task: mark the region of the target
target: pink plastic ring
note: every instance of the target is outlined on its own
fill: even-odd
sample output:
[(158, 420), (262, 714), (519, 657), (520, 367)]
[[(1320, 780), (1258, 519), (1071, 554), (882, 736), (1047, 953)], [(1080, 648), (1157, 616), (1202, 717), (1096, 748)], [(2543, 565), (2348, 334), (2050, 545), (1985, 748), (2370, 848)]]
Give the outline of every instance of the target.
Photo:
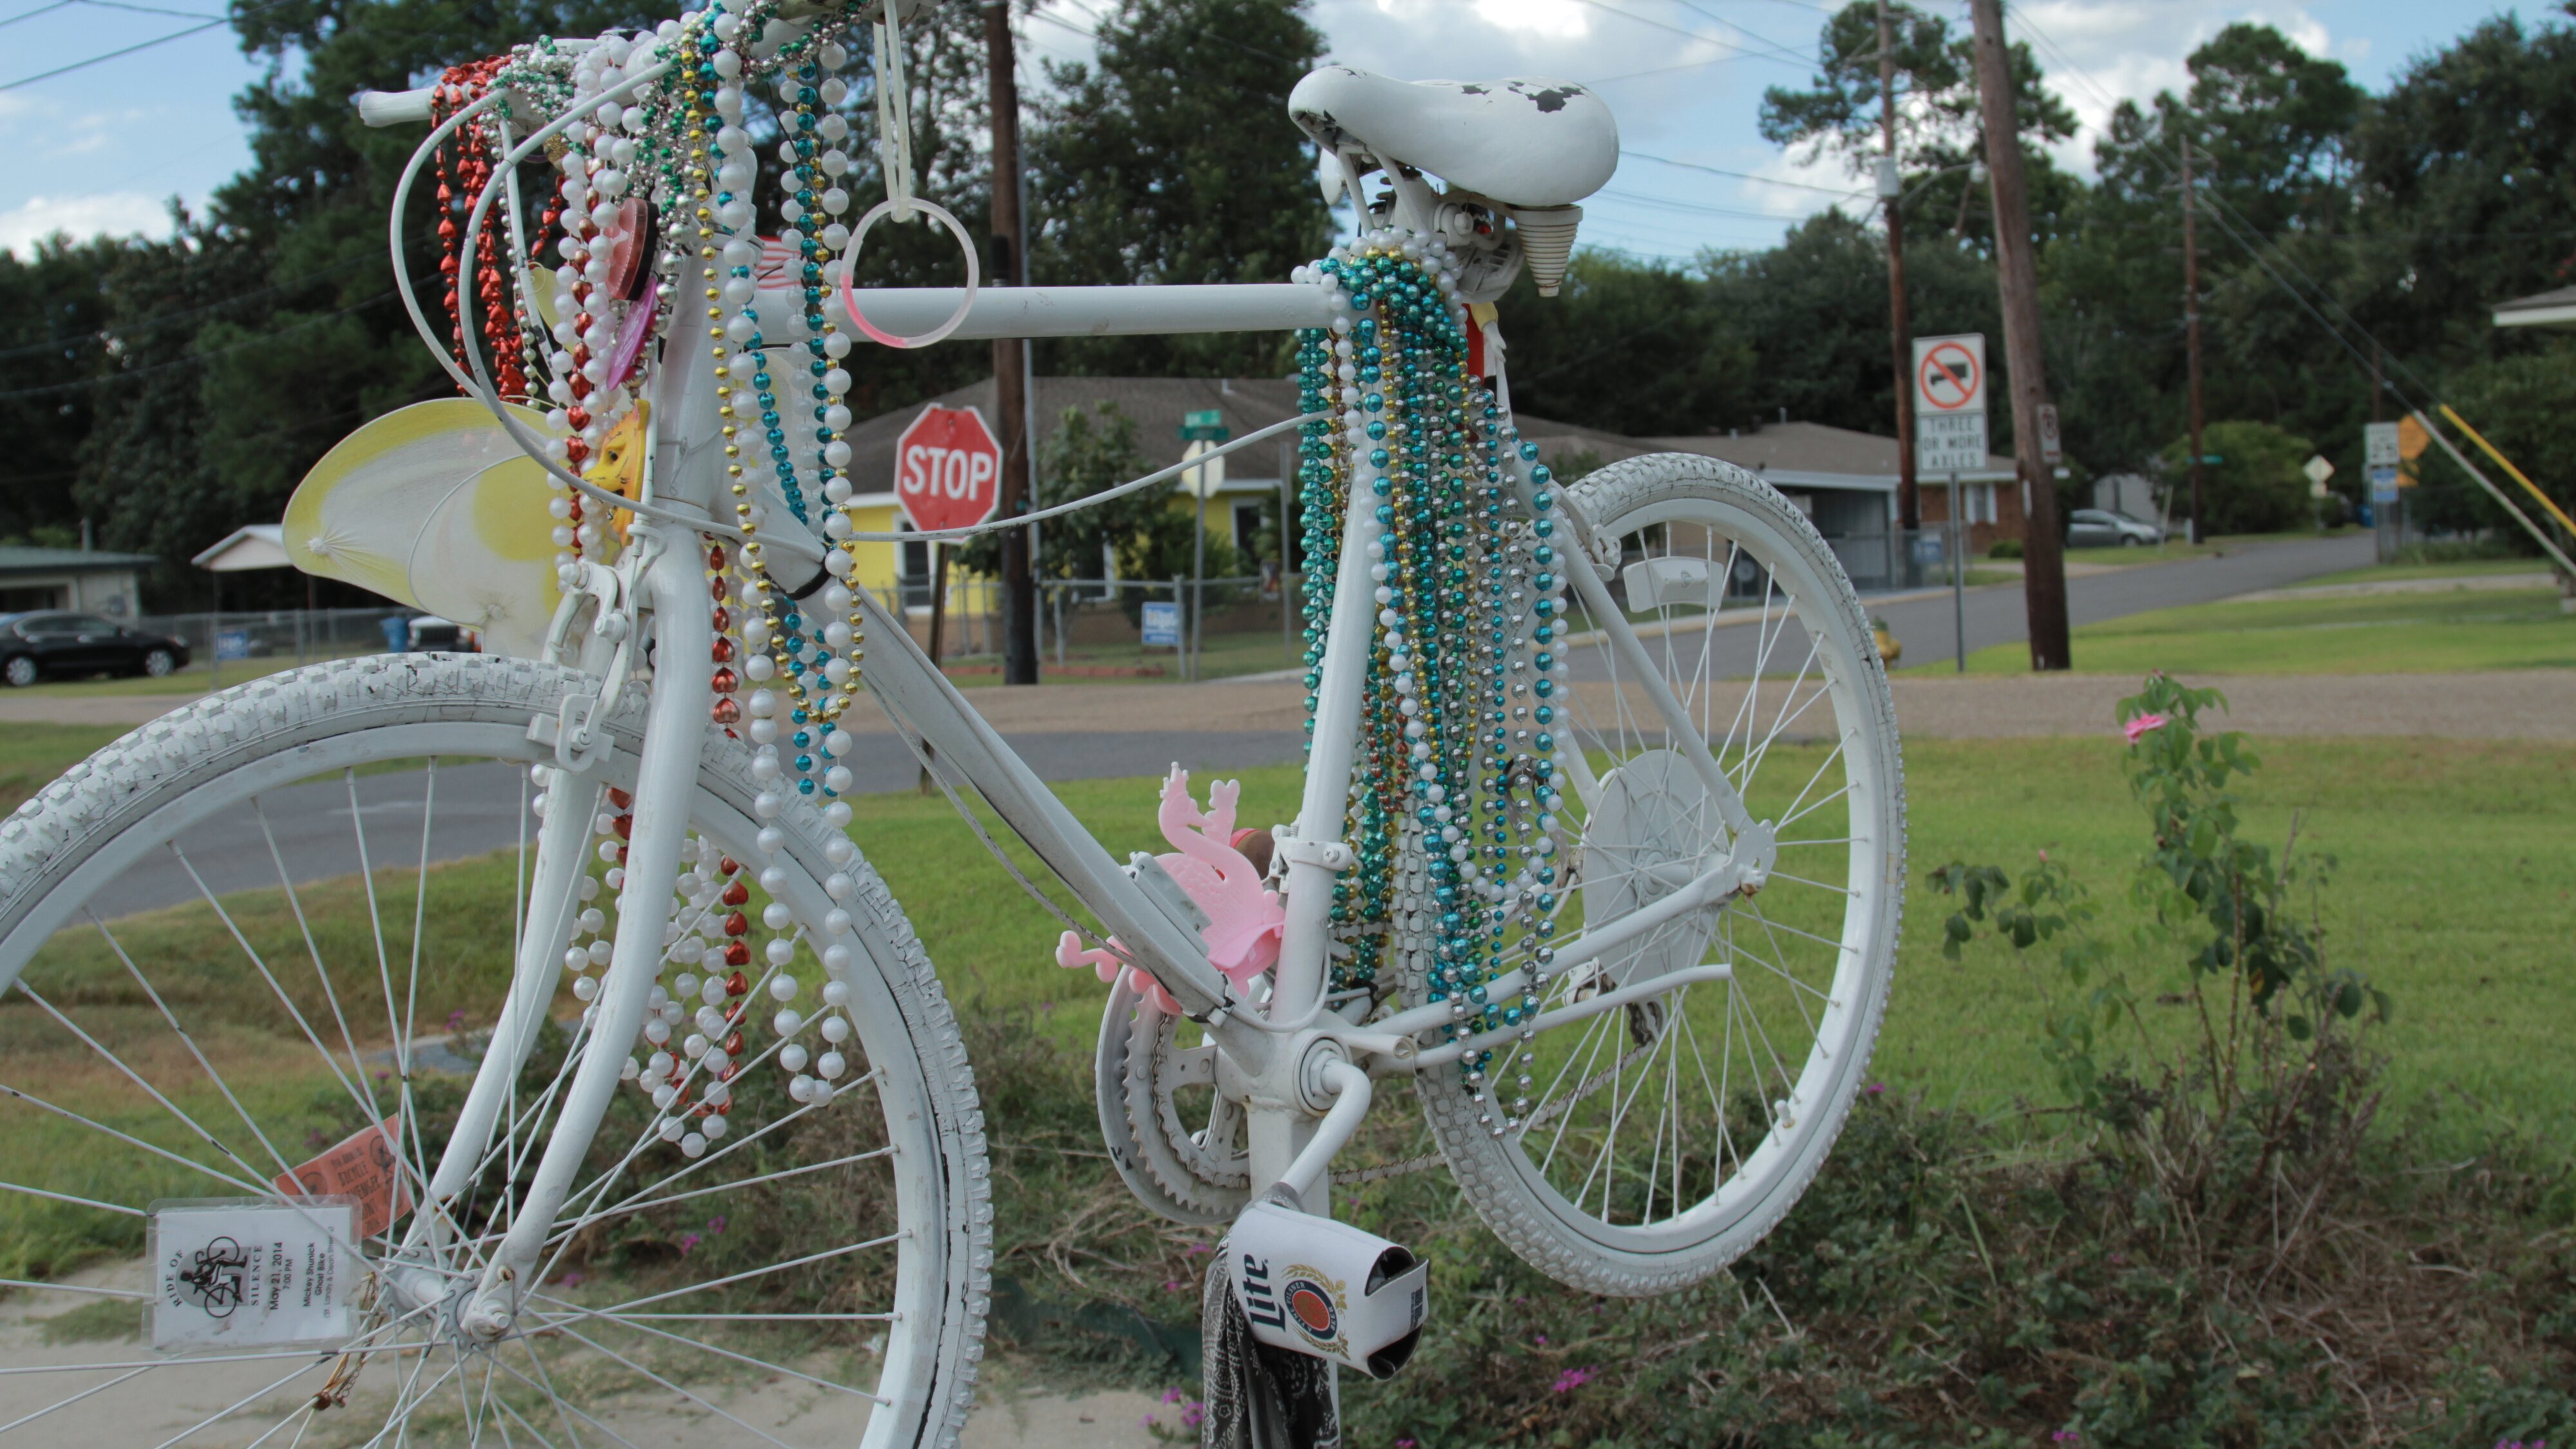
[(857, 254), (869, 229), (894, 208), (891, 198), (871, 208), (856, 227), (842, 255), (841, 299), (852, 322), (866, 335), (882, 345), (906, 349), (930, 346), (950, 336), (966, 319), (980, 286), (979, 260), (969, 234), (951, 213), (934, 203), (916, 200), (910, 204), (944, 224), (959, 243), (966, 265), (966, 293), (954, 313), (940, 326), (916, 337), (904, 337), (882, 331), (870, 323), (859, 310), (852, 282)]

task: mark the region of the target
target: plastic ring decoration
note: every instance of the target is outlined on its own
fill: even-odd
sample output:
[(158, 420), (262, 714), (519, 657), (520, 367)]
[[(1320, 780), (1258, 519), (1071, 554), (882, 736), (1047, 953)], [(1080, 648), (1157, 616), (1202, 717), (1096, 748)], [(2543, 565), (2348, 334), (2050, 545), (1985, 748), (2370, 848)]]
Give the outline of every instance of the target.
[(972, 239), (954, 216), (938, 204), (916, 199), (910, 205), (940, 221), (958, 241), (966, 262), (966, 293), (955, 311), (944, 323), (927, 333), (908, 338), (884, 332), (870, 323), (860, 311), (852, 281), (856, 258), (869, 228), (893, 210), (894, 202), (890, 199), (877, 203), (862, 218), (842, 253), (843, 277), (840, 284), (842, 301), (851, 319), (860, 330), (878, 343), (897, 348), (920, 348), (936, 344), (951, 335), (967, 318), (979, 289), (979, 262)]

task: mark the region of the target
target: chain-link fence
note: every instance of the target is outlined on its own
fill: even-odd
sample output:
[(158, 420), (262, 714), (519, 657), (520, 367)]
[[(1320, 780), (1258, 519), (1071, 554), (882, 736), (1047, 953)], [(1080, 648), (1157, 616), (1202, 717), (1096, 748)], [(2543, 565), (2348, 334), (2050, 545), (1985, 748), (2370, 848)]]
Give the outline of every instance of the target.
[[(403, 619), (408, 648), (409, 620), (419, 615), (417, 610), (396, 608), (296, 610), (148, 615), (136, 619), (135, 627), (181, 639), (197, 660), (311, 662), (361, 654), (386, 652), (395, 647), (384, 626), (387, 620)], [(452, 648), (454, 643), (440, 639), (437, 647)]]
[[(1301, 575), (1262, 575), (1195, 580), (1073, 579), (1039, 581), (1041, 674), (1056, 678), (1218, 679), (1284, 671), (1300, 666), (1303, 651)], [(940, 660), (948, 674), (999, 673), (1004, 627), (999, 581), (977, 578), (951, 581), (940, 621)], [(915, 639), (928, 647), (931, 625), (930, 584), (903, 586), (906, 620)]]

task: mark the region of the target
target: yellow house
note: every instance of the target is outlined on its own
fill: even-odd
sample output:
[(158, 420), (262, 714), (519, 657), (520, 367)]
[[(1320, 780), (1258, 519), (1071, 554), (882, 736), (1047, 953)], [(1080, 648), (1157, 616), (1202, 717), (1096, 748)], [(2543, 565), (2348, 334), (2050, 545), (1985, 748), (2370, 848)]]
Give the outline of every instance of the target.
[[(1036, 379), (1032, 409), (1042, 458), (1068, 407), (1092, 414), (1108, 402), (1135, 425), (1137, 442), (1149, 469), (1184, 461), (1190, 446), (1179, 436), (1184, 414), (1215, 411), (1233, 438), (1296, 416), (1296, 386), (1288, 379), (1212, 379), (1045, 377)], [(850, 429), (853, 524), (862, 532), (907, 531), (893, 493), (895, 441), (925, 407), (976, 408), (999, 435), (992, 380), (987, 380), (858, 422)], [(1266, 512), (1276, 510), (1283, 475), (1292, 474), (1296, 439), (1285, 436), (1223, 457), (1204, 498), (1176, 482), (1170, 498), (1174, 509), (1199, 508), (1211, 546), (1251, 542)], [(900, 597), (911, 610), (927, 611), (932, 559), (927, 544), (861, 544), (857, 557), (859, 580), (882, 597)], [(989, 610), (990, 581), (963, 578), (952, 569), (952, 608), (976, 614)]]

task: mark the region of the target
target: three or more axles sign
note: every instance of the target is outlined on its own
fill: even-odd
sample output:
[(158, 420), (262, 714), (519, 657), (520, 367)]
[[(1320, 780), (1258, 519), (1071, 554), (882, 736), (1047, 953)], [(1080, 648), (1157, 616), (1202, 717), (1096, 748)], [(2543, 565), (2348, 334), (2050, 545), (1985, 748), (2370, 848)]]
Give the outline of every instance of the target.
[(1971, 472), (1985, 469), (1987, 456), (1985, 344), (1981, 333), (1915, 339), (1914, 346), (1914, 399), (1917, 470), (1926, 473)]
[(927, 407), (901, 434), (896, 445), (895, 490), (900, 507), (917, 530), (937, 531), (971, 527), (989, 520), (999, 505), (1001, 449), (977, 408)]

